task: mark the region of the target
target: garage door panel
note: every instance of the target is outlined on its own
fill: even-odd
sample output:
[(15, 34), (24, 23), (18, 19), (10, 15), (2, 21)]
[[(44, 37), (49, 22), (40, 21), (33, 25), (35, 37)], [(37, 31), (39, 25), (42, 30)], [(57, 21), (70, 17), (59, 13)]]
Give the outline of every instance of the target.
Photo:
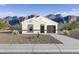
[(47, 33), (56, 33), (56, 26), (54, 25), (47, 25)]

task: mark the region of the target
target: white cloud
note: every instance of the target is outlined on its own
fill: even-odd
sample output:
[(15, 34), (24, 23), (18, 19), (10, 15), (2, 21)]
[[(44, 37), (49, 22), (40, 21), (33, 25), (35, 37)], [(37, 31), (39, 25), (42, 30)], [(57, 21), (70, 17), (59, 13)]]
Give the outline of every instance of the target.
[(59, 12), (53, 13), (56, 14), (61, 14), (63, 16), (72, 15), (79, 16), (79, 10), (77, 9), (72, 9), (69, 11)]
[[(72, 15), (79, 16), (79, 10), (77, 9), (72, 9), (68, 11), (58, 12), (53, 13), (55, 12), (52, 13), (54, 14), (61, 14), (63, 16)], [(27, 16), (27, 14), (23, 13), (17, 13), (10, 11), (8, 12), (0, 12), (0, 17), (11, 16)], [(38, 13), (33, 13), (36, 14), (40, 14)], [(28, 15), (30, 13), (29, 11)]]
[(26, 14), (17, 13), (9, 11), (10, 12), (0, 12), (0, 17), (12, 16), (26, 16)]

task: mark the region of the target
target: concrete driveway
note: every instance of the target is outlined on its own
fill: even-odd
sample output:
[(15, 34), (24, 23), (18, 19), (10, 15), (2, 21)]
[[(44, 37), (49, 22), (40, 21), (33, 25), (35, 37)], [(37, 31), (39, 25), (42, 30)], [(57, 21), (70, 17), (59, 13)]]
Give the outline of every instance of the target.
[(54, 37), (58, 40), (64, 43), (62, 44), (56, 44), (60, 49), (62, 53), (79, 53), (79, 40), (78, 40), (74, 38), (68, 37), (63, 35), (53, 34), (49, 34)]

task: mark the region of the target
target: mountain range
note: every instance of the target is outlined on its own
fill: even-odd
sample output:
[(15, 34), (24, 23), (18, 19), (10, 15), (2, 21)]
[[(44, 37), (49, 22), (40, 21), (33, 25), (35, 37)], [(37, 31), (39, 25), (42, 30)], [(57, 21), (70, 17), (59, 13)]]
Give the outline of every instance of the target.
[[(48, 14), (50, 15), (44, 16), (56, 22), (64, 24), (67, 23), (72, 23), (74, 21), (79, 22), (79, 16), (75, 16), (71, 15), (65, 16), (64, 17), (60, 14), (55, 14), (57, 15), (52, 14)], [(35, 17), (39, 17), (39, 15), (31, 15), (27, 16), (26, 17), (24, 16), (19, 17), (15, 16), (11, 17), (12, 16), (7, 16), (2, 19), (4, 21), (12, 26), (18, 24), (19, 24), (23, 21), (26, 19), (24, 18), (29, 19)]]

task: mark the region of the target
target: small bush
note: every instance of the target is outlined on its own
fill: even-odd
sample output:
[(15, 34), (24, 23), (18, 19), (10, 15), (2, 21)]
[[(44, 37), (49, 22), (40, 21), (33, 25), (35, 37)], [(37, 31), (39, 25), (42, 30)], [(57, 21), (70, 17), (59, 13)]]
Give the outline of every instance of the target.
[(16, 30), (13, 30), (12, 34), (16, 35), (20, 33)]
[(64, 33), (63, 34), (67, 36), (68, 36), (70, 35), (69, 31), (64, 31)]

